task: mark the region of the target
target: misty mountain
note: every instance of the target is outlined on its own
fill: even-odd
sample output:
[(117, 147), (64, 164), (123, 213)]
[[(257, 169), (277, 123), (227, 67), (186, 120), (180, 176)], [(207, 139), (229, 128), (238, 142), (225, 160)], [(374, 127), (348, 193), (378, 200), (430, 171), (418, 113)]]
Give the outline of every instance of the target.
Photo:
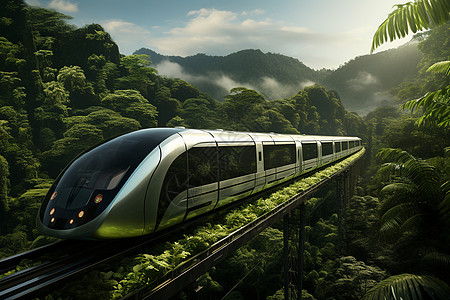
[(418, 68), (418, 64), (422, 57), (422, 53), (418, 50), (417, 46), (418, 42), (410, 42), (402, 46), (375, 54), (356, 57), (329, 74), (322, 83), (327, 89), (331, 89), (337, 91), (347, 110), (355, 111), (362, 115), (364, 115), (378, 107), (388, 105), (397, 104), (394, 96), (389, 91), (405, 81), (410, 80), (417, 76)]
[(222, 101), (224, 96), (228, 95), (231, 89), (240, 86), (256, 90), (261, 93), (268, 99), (273, 100), (291, 96), (306, 86), (320, 82), (325, 78), (324, 73), (316, 71), (306, 66), (298, 60), (281, 54), (265, 53), (259, 50), (244, 50), (225, 56), (212, 56), (201, 54), (186, 57), (161, 55), (149, 49), (142, 48), (133, 54), (149, 54), (153, 65), (157, 69), (159, 74), (171, 77), (177, 77), (187, 81), (194, 85), (217, 100)]
[(186, 57), (161, 55), (149, 49), (142, 48), (133, 54), (149, 54), (153, 65), (161, 75), (180, 78), (191, 83), (221, 102), (232, 88), (240, 86), (256, 90), (262, 94), (268, 99), (273, 100), (288, 97), (295, 94), (306, 86), (316, 83), (324, 85), (328, 89), (337, 91), (346, 109), (364, 115), (378, 107), (395, 103), (394, 96), (388, 92), (406, 79), (413, 78), (417, 73), (417, 65), (422, 55), (417, 48), (417, 43), (409, 43), (401, 47), (370, 55), (359, 56), (334, 70), (314, 70), (308, 67), (298, 60), (281, 54), (265, 53), (259, 50), (244, 50), (224, 56), (212, 56), (201, 54)]

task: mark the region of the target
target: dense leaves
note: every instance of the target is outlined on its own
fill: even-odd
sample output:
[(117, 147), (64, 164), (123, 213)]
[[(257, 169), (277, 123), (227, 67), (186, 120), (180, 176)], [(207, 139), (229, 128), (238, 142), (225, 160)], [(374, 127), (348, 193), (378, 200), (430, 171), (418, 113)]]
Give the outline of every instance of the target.
[(379, 46), (388, 40), (392, 41), (395, 39), (404, 37), (408, 34), (410, 29), (414, 33), (421, 30), (430, 28), (436, 25), (442, 24), (449, 20), (450, 4), (447, 0), (415, 0), (414, 2), (410, 2), (403, 4), (396, 5), (396, 9), (390, 13), (386, 20), (381, 24), (375, 33), (373, 39), (371, 51), (373, 51)]
[(369, 291), (364, 298), (365, 300), (374, 299), (448, 299), (450, 296), (450, 287), (440, 280), (432, 276), (424, 276), (409, 274), (402, 274), (400, 275), (393, 276), (381, 282), (374, 288)]

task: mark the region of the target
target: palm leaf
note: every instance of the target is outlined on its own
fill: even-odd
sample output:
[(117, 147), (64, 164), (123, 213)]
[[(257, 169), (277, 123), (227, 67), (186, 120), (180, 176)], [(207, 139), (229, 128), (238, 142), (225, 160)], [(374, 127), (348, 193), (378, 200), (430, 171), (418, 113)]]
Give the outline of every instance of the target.
[(384, 299), (388, 300), (393, 299), (450, 299), (450, 287), (439, 279), (434, 276), (407, 274), (398, 275), (392, 276), (382, 281), (368, 291), (363, 298), (366, 300), (373, 300)]
[(403, 232), (410, 231), (415, 231), (421, 226), (422, 222), (423, 215), (420, 211), (416, 205), (409, 203), (402, 203), (388, 209), (382, 216), (380, 220), (381, 225), (380, 228), (380, 232), (383, 236), (388, 237), (393, 237)]
[(444, 198), (438, 207), (439, 207), (440, 213), (444, 216), (444, 220), (448, 223), (450, 223), (450, 181), (447, 181), (443, 183), (441, 187), (445, 194)]
[(417, 186), (418, 192), (422, 194), (436, 195), (440, 190), (439, 184), (440, 180), (440, 176), (435, 167), (425, 161), (413, 156), (406, 151), (399, 149), (385, 148), (378, 151), (377, 157), (384, 161), (391, 161), (392, 166), (391, 169), (392, 173), (398, 176), (404, 177), (408, 179)]
[(395, 5), (396, 9), (390, 13), (384, 22), (379, 27), (375, 33), (372, 42), (371, 53), (379, 46), (388, 40), (392, 41), (395, 39), (404, 37), (408, 34), (410, 30), (414, 33), (420, 30), (427, 29), (437, 25), (443, 24), (449, 20), (450, 4), (449, 0), (417, 0), (415, 1), (399, 5)]
[[(427, 125), (443, 127), (450, 127), (450, 84), (442, 89), (433, 92), (429, 92), (420, 98), (419, 99), (411, 100), (402, 105), (402, 109), (409, 109), (412, 113), (422, 107), (424, 112), (423, 116), (418, 120), (417, 125)], [(441, 70), (442, 66), (439, 66), (434, 68)]]
[(450, 76), (450, 61), (446, 60), (448, 61), (441, 61), (434, 64), (427, 69), (427, 72), (438, 73), (442, 73), (446, 75), (446, 76)]
[(426, 265), (433, 265), (435, 266), (444, 267), (450, 270), (450, 255), (445, 253), (435, 251), (431, 251), (423, 256), (423, 261), (424, 261)]

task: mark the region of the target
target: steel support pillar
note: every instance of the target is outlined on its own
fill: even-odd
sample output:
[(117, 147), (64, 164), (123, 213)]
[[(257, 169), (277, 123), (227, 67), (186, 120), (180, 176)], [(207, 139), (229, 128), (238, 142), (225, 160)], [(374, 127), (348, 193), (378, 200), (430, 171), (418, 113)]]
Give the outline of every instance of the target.
[(343, 242), (345, 239), (346, 234), (345, 230), (346, 214), (346, 208), (350, 198), (351, 193), (352, 195), (350, 181), (351, 171), (346, 171), (340, 175), (336, 180), (336, 197), (337, 201), (338, 229), (337, 251), (339, 258), (342, 254)]
[(305, 235), (305, 214), (306, 210), (304, 202), (301, 205), (284, 216), (283, 222), (284, 230), (283, 234), (284, 238), (284, 299), (301, 299), (301, 297), (303, 286), (303, 258)]

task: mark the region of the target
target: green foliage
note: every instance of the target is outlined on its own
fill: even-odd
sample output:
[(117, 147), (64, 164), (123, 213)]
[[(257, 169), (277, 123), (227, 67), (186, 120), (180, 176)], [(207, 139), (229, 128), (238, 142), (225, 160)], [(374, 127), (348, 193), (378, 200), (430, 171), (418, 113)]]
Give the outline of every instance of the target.
[(315, 294), (318, 299), (326, 299), (332, 297), (335, 299), (361, 299), (365, 293), (379, 281), (385, 277), (385, 272), (378, 268), (367, 265), (364, 262), (358, 261), (353, 257), (350, 256), (338, 258), (334, 262), (329, 262), (326, 277), (320, 278)]
[(441, 61), (434, 64), (428, 68), (427, 72), (440, 73), (441, 73), (447, 76), (450, 76), (450, 61)]
[[(381, 231), (388, 235), (396, 232), (415, 231), (419, 228), (423, 228), (427, 219), (435, 217), (437, 207), (442, 200), (443, 194), (440, 188), (441, 184), (441, 180), (436, 168), (425, 161), (416, 158), (405, 151), (397, 149), (384, 149), (377, 155), (384, 161), (393, 161), (384, 165), (390, 175), (399, 176), (390, 184), (385, 186), (381, 191), (381, 195), (384, 200), (382, 210)], [(423, 214), (431, 214), (431, 216), (427, 216)]]
[(138, 91), (132, 90), (117, 90), (113, 93), (108, 95), (102, 99), (101, 104), (106, 107), (118, 112), (124, 117), (133, 118), (139, 122), (141, 127), (147, 128), (148, 127), (155, 127), (157, 124), (156, 117), (157, 119), (157, 112), (156, 107), (149, 103)]
[(416, 122), (418, 126), (433, 126), (443, 127), (447, 128), (450, 127), (450, 85), (448, 85), (444, 88), (436, 91), (429, 92), (422, 97), (416, 100), (411, 100), (407, 102), (402, 106), (405, 109), (409, 109), (412, 113), (420, 108), (423, 108), (424, 112), (423, 116)]
[(121, 62), (120, 67), (122, 71), (123, 75), (115, 80), (115, 85), (117, 89), (134, 89), (138, 91), (148, 100), (154, 93), (155, 84), (156, 78), (156, 70), (147, 66), (151, 63), (147, 55), (129, 55), (121, 58)]
[(435, 277), (427, 275), (402, 274), (390, 277), (384, 280), (368, 291), (364, 298), (365, 300), (378, 299), (448, 299), (450, 296), (450, 287), (442, 281)]
[(410, 29), (414, 33), (421, 30), (431, 28), (434, 26), (445, 23), (449, 20), (450, 5), (448, 1), (444, 0), (415, 0), (414, 2), (410, 2), (403, 4), (396, 5), (396, 9), (390, 13), (386, 20), (381, 24), (375, 33), (373, 39), (371, 51), (372, 52), (379, 46), (388, 40), (392, 41), (395, 39), (404, 37), (408, 34)]

